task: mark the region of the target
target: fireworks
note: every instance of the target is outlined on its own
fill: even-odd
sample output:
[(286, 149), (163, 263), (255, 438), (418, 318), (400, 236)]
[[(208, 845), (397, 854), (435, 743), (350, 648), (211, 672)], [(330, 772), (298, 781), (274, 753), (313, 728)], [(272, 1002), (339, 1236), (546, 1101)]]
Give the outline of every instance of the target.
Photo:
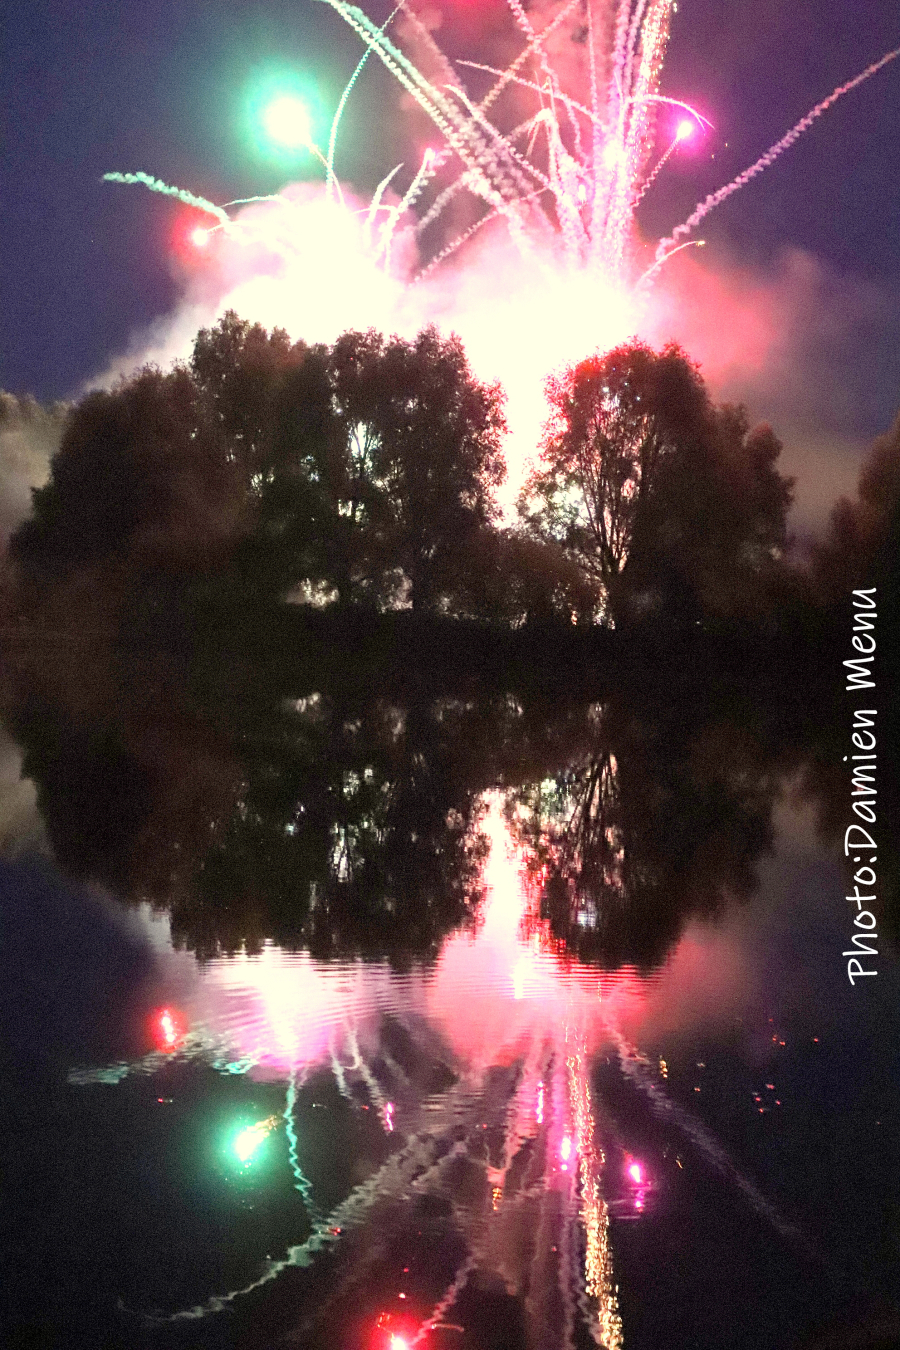
[[(520, 0), (508, 0), (508, 31), (502, 34), (492, 12), (491, 39), (502, 54), (498, 62), (448, 59), (408, 0), (403, 0), (380, 27), (348, 0), (326, 0), (364, 44), (320, 148), (308, 90), (301, 81), (272, 87), (254, 110), (262, 132), (294, 162), (318, 163), (324, 181), (293, 184), (276, 194), (217, 204), (144, 173), (109, 173), (108, 182), (142, 185), (204, 214), (184, 231), (199, 275), (164, 340), (146, 350), (143, 358), (163, 364), (185, 355), (190, 335), (227, 309), (307, 341), (333, 342), (342, 331), (372, 327), (410, 337), (428, 322), (459, 334), (478, 378), (501, 381), (508, 397), (507, 483), (502, 502), (512, 506), (546, 419), (543, 381), (562, 366), (640, 335), (651, 344), (680, 337), (713, 378), (709, 360), (727, 368), (721, 314), (707, 316), (716, 333), (706, 350), (682, 307), (669, 301), (658, 274), (675, 254), (704, 243), (693, 232), (709, 213), (774, 161), (833, 103), (900, 55), (896, 49), (832, 92), (744, 172), (705, 199), (657, 245), (642, 238), (635, 218), (641, 203), (684, 153), (714, 133), (703, 113), (659, 91), (673, 0), (537, 0), (526, 12)], [(381, 61), (420, 113), (415, 158), (395, 166), (366, 197), (339, 180), (340, 125), (359, 80), (373, 60)], [(751, 339), (745, 317), (741, 327), (742, 358)], [(423, 144), (421, 114), (428, 119), (427, 144)]]
[[(423, 22), (404, 0), (381, 28), (348, 0), (325, 0), (361, 38), (366, 48), (338, 104), (325, 154), (314, 142), (309, 112), (301, 99), (288, 94), (270, 100), (260, 115), (267, 136), (279, 146), (310, 151), (325, 167), (327, 197), (342, 199), (335, 168), (338, 128), (346, 103), (369, 55), (376, 56), (428, 117), (444, 144), (427, 150), (404, 193), (387, 202), (401, 165), (380, 183), (366, 209), (365, 232), (376, 262), (390, 271), (398, 235), (413, 236), (426, 262), (421, 277), (446, 260), (489, 222), (502, 219), (522, 256), (544, 267), (548, 251), (569, 270), (599, 272), (616, 287), (634, 284), (639, 243), (634, 212), (678, 146), (711, 124), (695, 109), (658, 91), (674, 0), (618, 0), (613, 13), (597, 0), (562, 0), (550, 9), (537, 9), (544, 21), (538, 29), (518, 0), (508, 0), (511, 21), (520, 32), (522, 50), (505, 69), (471, 60), (456, 63), (484, 86), (478, 96), (468, 89)], [(766, 168), (836, 101), (900, 55), (898, 47), (827, 96), (743, 173), (708, 197), (657, 246), (654, 262), (641, 279), (653, 274), (712, 209)], [(213, 231), (243, 234), (224, 208), (142, 172), (105, 174), (106, 181), (140, 184), (189, 204), (216, 219), (212, 230), (193, 232), (196, 246), (205, 247)], [(477, 217), (453, 238), (441, 238), (440, 227), (464, 196), (478, 202)], [(666, 151), (651, 165), (660, 110), (681, 113)], [(404, 37), (390, 34), (396, 18)]]

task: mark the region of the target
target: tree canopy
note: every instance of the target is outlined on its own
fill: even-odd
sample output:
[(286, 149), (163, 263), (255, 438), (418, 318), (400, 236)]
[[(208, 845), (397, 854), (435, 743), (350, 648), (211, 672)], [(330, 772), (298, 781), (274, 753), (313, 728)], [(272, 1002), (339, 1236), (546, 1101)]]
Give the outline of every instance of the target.
[(660, 353), (635, 341), (601, 356), (590, 357), (548, 381), (547, 392), (552, 411), (543, 436), (541, 458), (520, 499), (520, 513), (536, 536), (558, 542), (598, 582), (607, 619), (617, 624), (643, 614), (688, 618), (708, 613), (753, 612), (775, 580), (786, 539), (786, 515), (793, 485), (774, 468), (782, 447), (768, 426), (752, 430), (744, 408), (713, 405), (697, 368), (675, 344)]
[(459, 340), (426, 328), (411, 342), (370, 333), (345, 333), (333, 346), (293, 344), (280, 329), (270, 333), (229, 313), (214, 327), (198, 334), (190, 362), (166, 374), (148, 367), (110, 392), (91, 393), (71, 414), (47, 484), (33, 494), (33, 515), (11, 538), (11, 555), (29, 579), (60, 582), (83, 569), (114, 561), (139, 570), (208, 571), (237, 561), (258, 591), (285, 592), (302, 582), (323, 587), (343, 600), (367, 599), (435, 610), (448, 606), (467, 573), (467, 550), (497, 516), (494, 494), (506, 471), (500, 445), (505, 429), (502, 392), (472, 376)]
[(286, 599), (395, 608), (517, 625), (529, 620), (589, 623), (599, 615), (615, 627), (643, 618), (684, 626), (707, 616), (756, 617), (778, 596), (788, 570), (783, 558), (791, 483), (776, 471), (781, 446), (769, 427), (752, 428), (743, 407), (714, 406), (698, 370), (675, 345), (656, 352), (636, 341), (581, 362), (547, 384), (551, 413), (542, 442), (542, 457), (522, 496), (518, 527), (502, 524), (496, 494), (505, 476), (503, 392), (473, 376), (460, 340), (427, 327), (412, 340), (372, 332), (346, 332), (330, 345), (300, 343), (229, 313), (197, 336), (189, 362), (166, 372), (148, 366), (108, 392), (93, 392), (69, 412), (47, 484), (33, 492), (33, 515), (11, 536), (10, 553), (23, 592), (54, 619), (90, 600), (98, 629), (114, 629), (121, 615), (166, 615), (187, 596), (217, 597), (234, 615)]
[(900, 418), (899, 414), (889, 432), (876, 438), (860, 470), (856, 500), (842, 497), (833, 508), (824, 540), (814, 549), (814, 572), (821, 597), (828, 602), (842, 603), (855, 587), (874, 584), (888, 587), (892, 603), (897, 604), (897, 561), (900, 554)]

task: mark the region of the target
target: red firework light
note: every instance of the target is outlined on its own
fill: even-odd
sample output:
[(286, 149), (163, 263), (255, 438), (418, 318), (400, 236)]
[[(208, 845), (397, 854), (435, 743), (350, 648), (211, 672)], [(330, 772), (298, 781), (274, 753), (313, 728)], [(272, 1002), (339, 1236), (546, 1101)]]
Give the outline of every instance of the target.
[(176, 1010), (167, 1007), (158, 1010), (152, 1015), (151, 1022), (153, 1038), (159, 1049), (168, 1053), (174, 1051), (184, 1038), (185, 1030), (183, 1018)]

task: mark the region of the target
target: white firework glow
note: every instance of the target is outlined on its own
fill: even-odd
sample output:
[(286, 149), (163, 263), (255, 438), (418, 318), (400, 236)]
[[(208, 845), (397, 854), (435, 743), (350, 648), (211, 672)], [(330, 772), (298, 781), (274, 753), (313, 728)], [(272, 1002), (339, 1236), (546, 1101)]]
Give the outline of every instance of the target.
[[(707, 198), (654, 249), (640, 240), (635, 210), (680, 147), (710, 126), (700, 112), (658, 91), (674, 0), (546, 0), (525, 10), (520, 0), (508, 0), (510, 26), (519, 33), (520, 51), (506, 67), (471, 61), (449, 62), (421, 16), (404, 0), (381, 27), (347, 0), (325, 0), (362, 40), (365, 48), (336, 109), (326, 150), (316, 146), (296, 100), (278, 100), (268, 109), (279, 137), (301, 142), (322, 164), (325, 182), (288, 187), (278, 194), (219, 205), (141, 172), (105, 174), (107, 181), (138, 184), (175, 198), (209, 217), (209, 226), (192, 232), (208, 273), (177, 324), (144, 358), (163, 360), (183, 354), (198, 326), (228, 309), (310, 341), (332, 341), (342, 330), (371, 326), (409, 336), (428, 321), (459, 333), (479, 376), (502, 381), (509, 398), (511, 492), (545, 415), (543, 379), (560, 366), (639, 334), (660, 337), (650, 285), (671, 255), (702, 241), (691, 234), (711, 210), (773, 162), (833, 103), (900, 55), (896, 48), (826, 97), (744, 172)], [(413, 171), (397, 165), (366, 201), (337, 178), (335, 160), (341, 116), (370, 57), (379, 59), (431, 123), (439, 141), (425, 149)], [(660, 117), (670, 124), (669, 143), (660, 157), (656, 150)]]

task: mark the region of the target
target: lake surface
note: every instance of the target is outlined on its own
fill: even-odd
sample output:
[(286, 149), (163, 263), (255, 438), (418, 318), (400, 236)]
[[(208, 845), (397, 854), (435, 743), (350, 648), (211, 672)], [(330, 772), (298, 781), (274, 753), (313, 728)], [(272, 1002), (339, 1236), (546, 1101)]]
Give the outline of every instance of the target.
[[(404, 774), (390, 761), (390, 813), (381, 819), (377, 754), (349, 763), (316, 742), (303, 764), (328, 765), (327, 783), (246, 770), (238, 808), (194, 850), (200, 872), (170, 867), (167, 905), (132, 858), (184, 858), (196, 756), (187, 754), (135, 808), (134, 774), (104, 738), (105, 796), (81, 738), (77, 773), (18, 728), (37, 787), (19, 780), (16, 746), (3, 750), (2, 1015), (4, 1070), (2, 1304), (9, 1345), (52, 1347), (313, 1347), (370, 1350), (604, 1347), (608, 1350), (744, 1350), (900, 1345), (900, 967), (882, 951), (877, 977), (849, 986), (843, 956), (851, 929), (838, 850), (823, 844), (812, 799), (744, 742), (724, 788), (716, 776), (731, 750), (718, 731), (647, 760), (614, 740), (578, 759), (560, 731), (553, 782), (502, 768), (469, 773), (476, 738), (465, 733), (467, 772), (432, 734), (449, 721), (445, 707), (411, 748), (412, 713), (403, 712)], [(364, 808), (321, 831), (309, 823), (338, 773), (344, 805), (369, 792)], [(605, 917), (612, 896), (636, 896), (654, 923)], [(212, 820), (227, 774), (210, 771), (199, 815)], [(288, 712), (320, 728), (314, 700), (299, 698)], [(402, 940), (417, 899), (434, 919)], [(296, 930), (277, 895), (306, 896)], [(363, 927), (343, 894), (355, 875), (379, 878), (352, 893)], [(72, 840), (90, 841), (89, 866), (72, 866)], [(357, 749), (364, 718), (341, 715)], [(120, 833), (131, 820), (127, 867)], [(281, 849), (301, 859), (289, 874)]]

